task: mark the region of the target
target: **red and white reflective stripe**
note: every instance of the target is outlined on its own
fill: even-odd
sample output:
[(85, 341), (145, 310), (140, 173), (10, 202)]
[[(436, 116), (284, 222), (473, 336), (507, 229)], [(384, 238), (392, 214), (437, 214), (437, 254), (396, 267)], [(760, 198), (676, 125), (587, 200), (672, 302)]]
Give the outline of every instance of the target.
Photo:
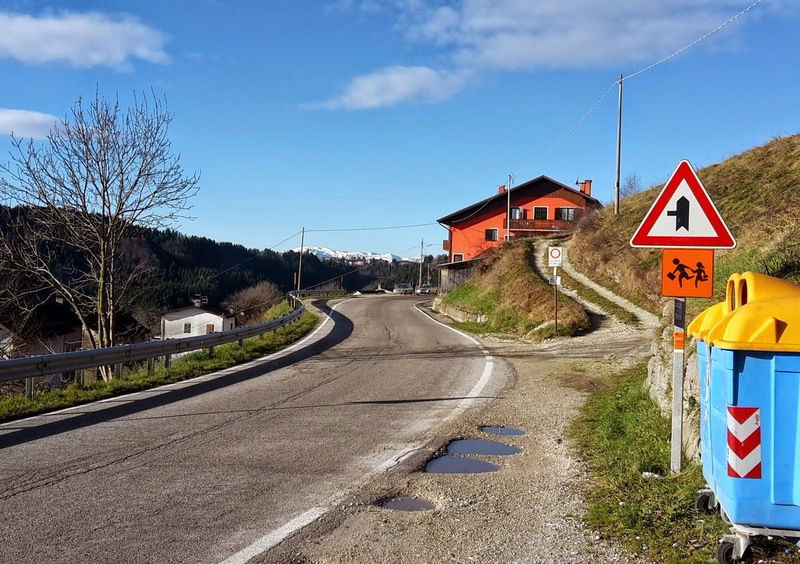
[(761, 479), (761, 448), (760, 409), (753, 407), (739, 407), (729, 406), (727, 416), (727, 439), (728, 449), (727, 453), (728, 471), (728, 476), (738, 478)]

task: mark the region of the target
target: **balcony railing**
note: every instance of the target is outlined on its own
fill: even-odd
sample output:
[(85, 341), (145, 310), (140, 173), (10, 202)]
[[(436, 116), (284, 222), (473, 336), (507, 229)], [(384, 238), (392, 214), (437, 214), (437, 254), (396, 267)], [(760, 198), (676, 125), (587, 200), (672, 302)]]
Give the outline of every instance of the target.
[[(576, 221), (572, 220), (553, 220), (523, 219), (511, 219), (511, 231), (528, 231), (551, 232), (557, 232), (572, 231), (576, 225)], [(507, 223), (505, 219), (503, 225), (504, 230)]]

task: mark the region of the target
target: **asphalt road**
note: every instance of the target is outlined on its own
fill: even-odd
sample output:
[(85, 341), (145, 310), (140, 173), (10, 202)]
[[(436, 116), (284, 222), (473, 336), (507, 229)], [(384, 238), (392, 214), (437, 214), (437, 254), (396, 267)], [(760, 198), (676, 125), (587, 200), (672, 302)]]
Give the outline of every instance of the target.
[(479, 345), (423, 316), (414, 306), (424, 300), (416, 297), (360, 297), (336, 304), (327, 323), (302, 345), (286, 352), (202, 378), (46, 416), (0, 426), (0, 562), (245, 562), (335, 505), (340, 498), (419, 447), (437, 425), (469, 406), (473, 397), (490, 397), (501, 387), (502, 372)]

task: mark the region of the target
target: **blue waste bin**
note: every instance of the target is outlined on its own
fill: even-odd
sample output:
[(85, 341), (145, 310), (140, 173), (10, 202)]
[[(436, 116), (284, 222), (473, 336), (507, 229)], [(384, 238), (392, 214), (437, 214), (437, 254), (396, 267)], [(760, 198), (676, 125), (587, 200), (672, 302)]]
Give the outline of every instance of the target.
[(800, 537), (800, 286), (778, 279), (754, 273), (735, 274), (729, 281), (726, 301), (705, 311), (690, 325), (689, 332), (697, 341), (701, 421), (701, 453), (704, 476), (723, 512), (730, 521), (735, 535), (724, 539), (719, 549), (731, 548), (732, 560), (717, 558), (721, 562), (735, 562), (746, 550), (750, 537), (757, 534)]

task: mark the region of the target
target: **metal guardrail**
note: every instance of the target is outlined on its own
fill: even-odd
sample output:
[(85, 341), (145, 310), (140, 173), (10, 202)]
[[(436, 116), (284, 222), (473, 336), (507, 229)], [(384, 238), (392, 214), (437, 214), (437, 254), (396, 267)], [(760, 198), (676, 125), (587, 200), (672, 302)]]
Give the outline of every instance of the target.
[(169, 356), (183, 352), (198, 350), (228, 343), (263, 334), (287, 325), (298, 319), (305, 310), (304, 304), (291, 293), (288, 298), (294, 307), (293, 311), (279, 318), (254, 325), (199, 336), (141, 343), (104, 348), (24, 357), (0, 361), (0, 381), (5, 381), (22, 379), (103, 366), (108, 366)]

